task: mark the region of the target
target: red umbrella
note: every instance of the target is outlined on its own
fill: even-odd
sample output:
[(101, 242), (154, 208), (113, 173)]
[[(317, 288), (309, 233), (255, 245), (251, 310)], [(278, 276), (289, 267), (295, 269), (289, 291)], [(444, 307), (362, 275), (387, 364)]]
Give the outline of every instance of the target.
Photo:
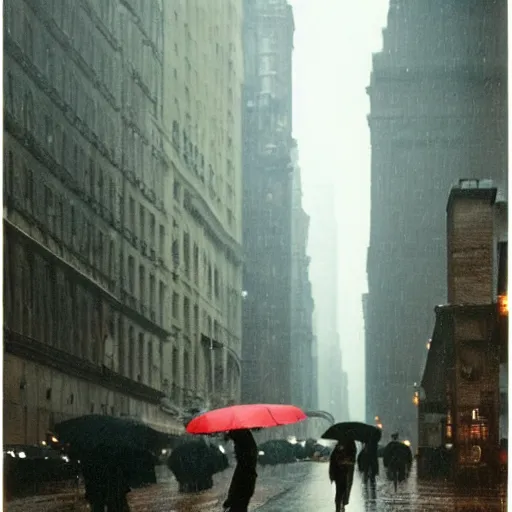
[(230, 431), (233, 430), (272, 427), (296, 423), (307, 418), (306, 414), (299, 408), (291, 405), (267, 404), (250, 404), (246, 405), (237, 405), (214, 410), (202, 414), (192, 419), (185, 428), (188, 433), (204, 435)]

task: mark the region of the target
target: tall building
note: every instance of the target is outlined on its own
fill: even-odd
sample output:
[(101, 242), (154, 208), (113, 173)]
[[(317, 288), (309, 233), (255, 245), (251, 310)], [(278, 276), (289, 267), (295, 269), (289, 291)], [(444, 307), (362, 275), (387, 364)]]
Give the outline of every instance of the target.
[[(240, 353), (240, 255), (233, 257), (210, 241), (217, 236), (229, 241), (240, 253), (241, 181), (239, 102), (242, 76), (240, 35), (234, 29), (241, 21), (241, 5), (232, 2), (229, 28), (220, 7), (202, 17), (218, 47), (214, 49), (198, 36), (209, 32), (196, 27), (194, 44), (184, 17), (193, 15), (177, 5), (171, 19), (158, 0), (139, 4), (118, 1), (30, 2), (9, 0), (4, 3), (5, 40), (4, 45), (4, 199), (4, 443), (36, 443), (56, 422), (73, 416), (96, 413), (136, 417), (164, 431), (180, 432), (182, 426), (166, 414), (164, 405), (183, 406), (189, 396), (214, 392), (198, 375), (199, 345), (208, 346), (209, 361), (222, 361), (218, 385), (227, 397), (239, 397)], [(187, 193), (177, 177), (186, 171), (167, 145), (179, 116), (170, 121), (165, 65), (187, 76), (189, 59), (177, 52), (198, 44), (202, 52), (210, 51), (208, 71), (196, 78), (196, 83), (223, 75), (209, 93), (200, 126), (212, 135), (214, 123), (225, 122), (226, 130), (218, 130), (217, 153), (202, 151), (206, 168), (214, 168), (225, 189), (213, 179), (209, 180), (225, 192), (217, 196), (190, 197), (194, 213), (184, 214), (177, 198)], [(191, 276), (199, 275), (199, 249), (202, 261), (200, 286), (193, 286), (186, 279), (187, 223), (191, 232), (190, 261)], [(162, 21), (178, 24), (180, 17), (183, 25), (176, 55)], [(180, 143), (186, 135), (188, 151), (199, 152), (183, 120)], [(218, 106), (220, 94), (233, 94), (233, 110)], [(229, 209), (225, 174), (231, 160), (232, 197)], [(197, 211), (206, 211), (211, 220), (199, 229), (202, 217)], [(211, 347), (221, 346), (219, 359), (213, 358)], [(192, 114), (183, 106), (183, 119), (188, 120)], [(188, 97), (185, 84), (178, 100)], [(214, 28), (222, 19), (224, 30)], [(185, 290), (193, 297), (187, 305)], [(198, 330), (200, 310), (204, 321)], [(232, 144), (230, 160), (226, 149)], [(214, 216), (206, 208), (216, 208)]]
[(244, 5), (244, 54), (245, 78), (243, 98), (243, 160), (244, 164), (243, 211), (244, 266), (243, 285), (245, 298), (243, 302), (243, 362), (242, 399), (246, 402), (262, 402), (289, 403), (291, 399), (290, 373), (292, 344), (291, 333), (291, 280), (292, 257), (291, 242), (292, 188), (293, 176), (290, 155), (292, 144), (292, 58), (294, 26), (291, 6), (284, 0), (245, 0)]
[(307, 246), (309, 226), (309, 217), (302, 207), (302, 197), (301, 174), (298, 162), (298, 151), (296, 147), (291, 152), (293, 171), (292, 196), (292, 253), (291, 312), (291, 336), (292, 340), (291, 349), (291, 398), (293, 403), (308, 410), (312, 410), (316, 401), (315, 393), (316, 387), (316, 373), (313, 366), (313, 310), (314, 306), (311, 283), (309, 279), (309, 265), (310, 259), (307, 253)]
[(368, 91), (371, 102), (370, 124), (372, 148), (371, 194), (371, 230), (367, 266), (369, 291), (366, 301), (366, 406), (367, 422), (379, 416), (387, 434), (397, 429), (414, 442), (416, 435), (416, 410), (412, 400), (415, 383), (419, 382), (428, 339), (433, 327), (432, 305), (445, 303), (445, 194), (459, 178), (491, 178), (500, 189), (505, 190), (507, 170), (507, 4), (505, 0), (466, 2), (436, 0), (432, 2), (393, 0), (390, 5), (387, 28), (383, 31), (383, 50), (373, 58), (373, 70)]
[(164, 14), (164, 87), (163, 122), (167, 136), (164, 140), (165, 152), (168, 158), (172, 180), (169, 214), (169, 223), (172, 227), (172, 243), (171, 250), (175, 275), (171, 303), (172, 326), (177, 334), (172, 341), (174, 389), (185, 405), (219, 406), (240, 400), (241, 370), (241, 329), (242, 253), (241, 242), (242, 226), (241, 117), (243, 69), (242, 34), (242, 4), (240, 0), (232, 0), (220, 3), (196, 1), (167, 1), (163, 2)]
[(318, 407), (330, 413), (339, 421), (346, 420), (347, 411), (343, 410), (347, 403), (342, 403), (343, 389), (343, 379), (342, 356), (337, 322), (338, 304), (338, 248), (337, 233), (338, 229), (335, 210), (335, 194), (330, 182), (317, 180), (315, 190), (310, 191), (311, 196), (315, 196), (316, 211), (311, 220), (309, 243), (310, 247), (315, 247), (316, 257), (312, 260), (310, 274), (313, 285), (313, 295), (315, 302), (315, 332), (317, 340), (318, 390)]

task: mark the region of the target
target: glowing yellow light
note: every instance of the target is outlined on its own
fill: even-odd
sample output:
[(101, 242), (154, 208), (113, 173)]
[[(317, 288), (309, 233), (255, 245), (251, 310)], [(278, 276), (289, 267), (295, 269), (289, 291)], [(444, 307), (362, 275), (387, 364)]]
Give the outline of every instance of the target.
[(374, 418), (376, 422), (378, 422), (380, 418), (378, 417), (380, 416), (375, 416), (375, 418)]
[(508, 295), (499, 295), (498, 298), (498, 307), (500, 316), (508, 316)]
[(380, 429), (384, 428), (383, 427), (382, 423), (378, 423), (376, 426)]
[(58, 440), (54, 435), (51, 439), (52, 442), (54, 443), (58, 443)]
[(416, 406), (418, 406), (420, 402), (419, 393), (420, 392), (415, 392), (413, 398), (413, 404)]
[(430, 341), (428, 342), (427, 342), (426, 346), (427, 350), (429, 350), (431, 346), (431, 341)]
[(403, 440), (403, 444), (404, 444), (409, 447), (411, 446), (411, 442), (409, 440), (405, 440), (404, 442)]

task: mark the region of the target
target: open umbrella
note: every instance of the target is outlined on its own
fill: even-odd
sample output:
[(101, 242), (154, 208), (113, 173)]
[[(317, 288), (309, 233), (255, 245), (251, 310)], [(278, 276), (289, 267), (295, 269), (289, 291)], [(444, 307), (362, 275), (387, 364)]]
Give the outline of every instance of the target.
[(403, 462), (407, 464), (412, 464), (412, 452), (410, 448), (402, 442), (398, 441), (392, 441), (384, 448), (383, 457), (383, 462), (385, 467), (387, 467), (394, 461), (398, 461)]
[(368, 443), (372, 442), (376, 444), (380, 441), (382, 433), (380, 429), (371, 425), (359, 422), (342, 422), (331, 426), (321, 437), (324, 439), (330, 439), (339, 441), (348, 440), (358, 441), (364, 443)]
[(296, 423), (306, 419), (307, 417), (303, 411), (297, 407), (291, 405), (269, 404), (249, 404), (245, 405), (237, 405), (209, 411), (194, 418), (190, 421), (186, 427), (186, 431), (192, 434), (211, 434), (235, 430), (273, 427)]
[(99, 450), (103, 450), (107, 453), (122, 453), (126, 451), (140, 452), (149, 451), (155, 453), (167, 444), (168, 436), (153, 429), (141, 422), (133, 420), (103, 415), (87, 415), (67, 420), (57, 424), (54, 428), (60, 443), (69, 444), (72, 451), (76, 453), (90, 452)]

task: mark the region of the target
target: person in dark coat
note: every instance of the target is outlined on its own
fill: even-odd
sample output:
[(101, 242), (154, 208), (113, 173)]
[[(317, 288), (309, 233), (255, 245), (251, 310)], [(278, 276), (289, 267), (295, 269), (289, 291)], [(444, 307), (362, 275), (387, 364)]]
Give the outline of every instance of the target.
[(369, 481), (371, 485), (375, 485), (375, 481), (376, 477), (379, 473), (378, 453), (378, 444), (371, 442), (365, 444), (357, 459), (359, 472), (363, 473), (363, 480), (365, 484)]
[(254, 493), (257, 476), (256, 469), (258, 457), (258, 448), (254, 438), (250, 430), (246, 429), (229, 431), (227, 437), (233, 441), (237, 462), (228, 493), (228, 497), (222, 506), (230, 512), (247, 512), (249, 503)]
[(103, 512), (106, 505), (109, 512), (125, 512), (129, 510), (127, 499), (127, 494), (130, 490), (124, 469), (120, 463), (112, 457), (103, 457), (101, 453), (97, 453), (84, 454), (81, 460), (82, 473), (85, 481), (85, 486), (86, 492), (85, 497), (91, 507), (92, 512)]
[(347, 440), (338, 443), (332, 452), (330, 457), (329, 472), (330, 481), (335, 483), (336, 488), (335, 503), (335, 508), (336, 512), (340, 512), (349, 502), (350, 493), (353, 481), (353, 477), (357, 450), (354, 440)]

